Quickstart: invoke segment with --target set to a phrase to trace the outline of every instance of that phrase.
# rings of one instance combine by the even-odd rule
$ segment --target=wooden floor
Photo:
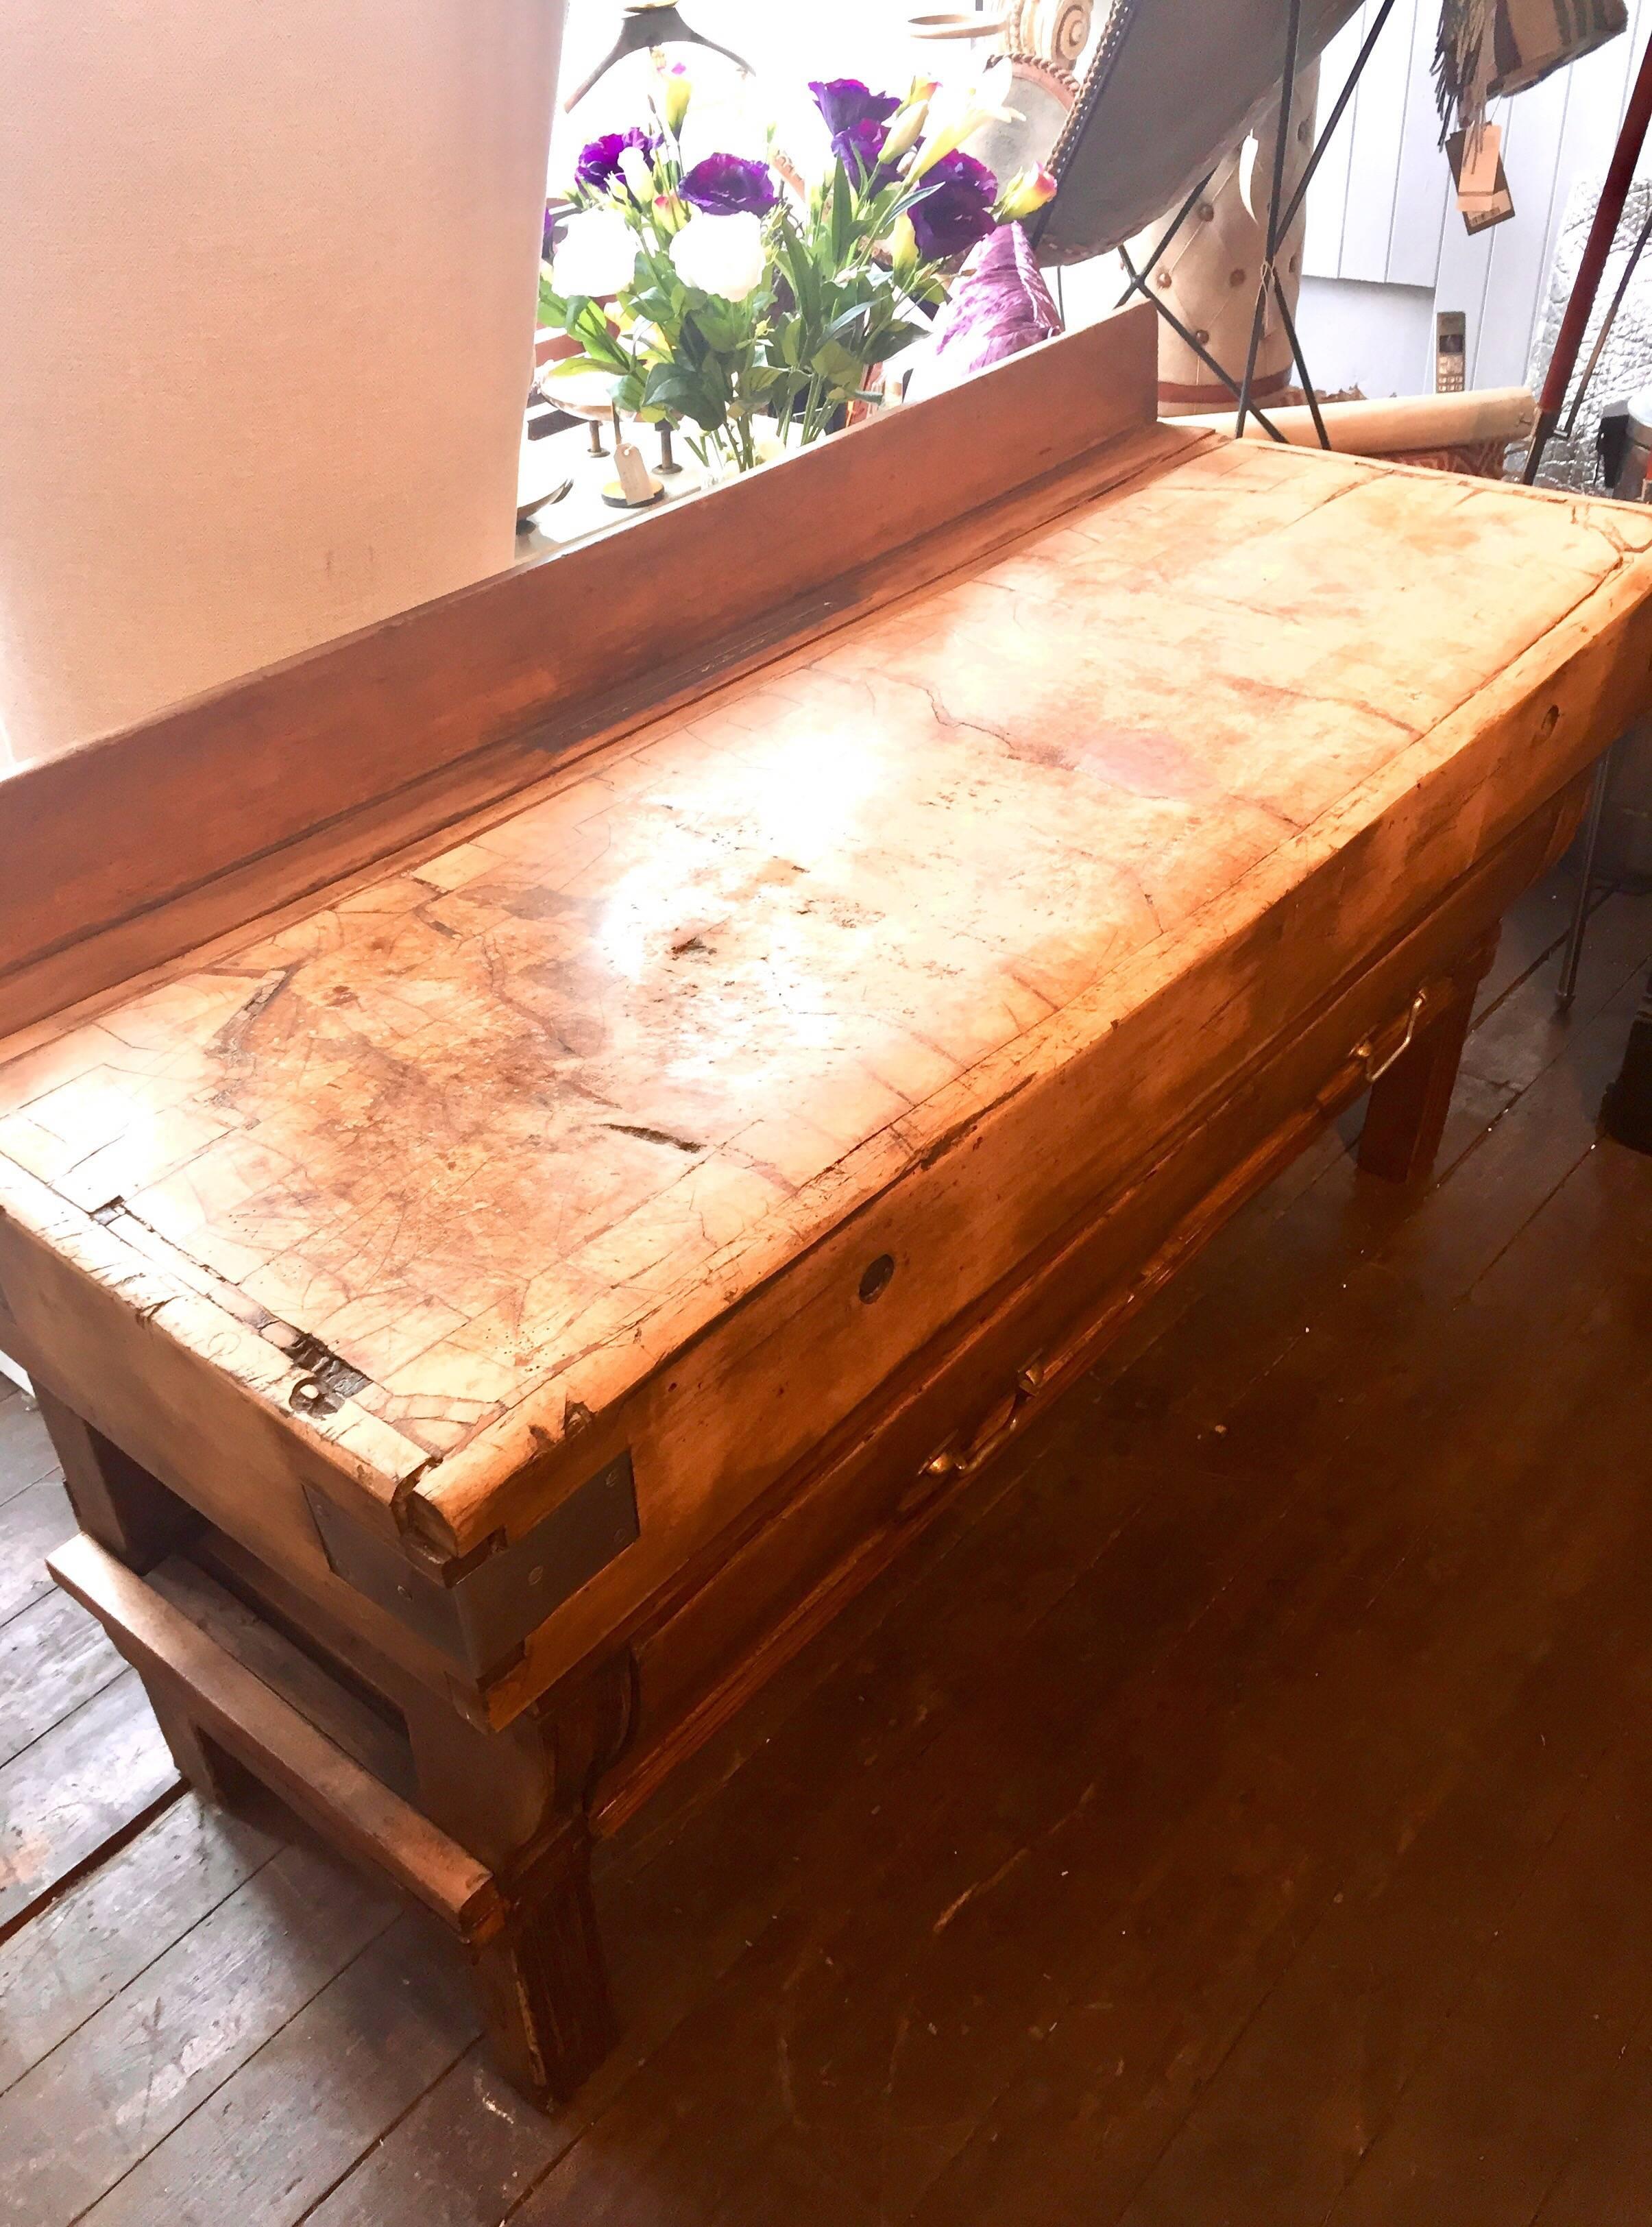
[[[1572,1019],[1553,1011],[1564,873],[1513,920],[1473,1037],[1438,1183],[1409,1198],[1360,1179],[1335,1134],[1236,1222],[1139,1332],[1127,1366],[1081,1387],[917,1554],[859,1603],[660,1807],[604,1853],[597,1888],[627,2030],[622,2050],[570,2111],[538,2117],[489,2073],[448,1943],[281,1824],[208,1816],[179,1789],[134,1680],[40,1569],[67,1511],[38,1421],[18,1398],[0,1401],[0,2221],[256,2227],[1612,2227],[1652,2219],[1652,1541],[1646,1359],[1652,1334],[1652,1165],[1594,1137],[1652,945],[1652,899],[1612,897],[1598,910]]]

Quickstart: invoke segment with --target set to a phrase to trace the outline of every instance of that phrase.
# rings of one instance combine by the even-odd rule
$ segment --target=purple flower
[[[998,188],[995,175],[985,164],[959,150],[938,160],[925,175],[926,191],[909,212],[920,252],[926,260],[946,259],[966,251],[994,230]]]
[[[864,118],[834,136],[831,145],[852,183],[860,184],[875,176],[877,186],[886,183],[895,174],[892,166],[880,166],[883,150],[888,137],[887,125]]]
[[[728,154],[712,154],[696,164],[684,177],[679,189],[683,199],[704,213],[719,215],[746,214],[762,216],[775,207],[778,194],[768,164]]]
[[[562,207],[547,201],[545,213],[542,239],[542,259],[547,261],[552,258],[557,228],[564,211]]]
[[[575,174],[577,184],[594,193],[611,193],[622,185],[619,158],[627,149],[636,148],[652,163],[662,143],[658,135],[651,136],[638,126],[626,131],[607,133],[585,144],[579,156]]]
[[[872,93],[863,81],[852,79],[840,79],[826,81],[809,81],[808,86],[833,142],[861,124],[884,124],[894,116],[902,105],[898,96]]]

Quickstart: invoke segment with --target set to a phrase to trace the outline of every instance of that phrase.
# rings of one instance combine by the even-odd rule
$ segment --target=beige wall
[[[249,669],[503,567],[512,559],[517,449],[531,363],[534,285],[562,0],[8,0],[0,11],[0,80],[8,111],[0,163],[0,713],[15,760],[52,753]]]

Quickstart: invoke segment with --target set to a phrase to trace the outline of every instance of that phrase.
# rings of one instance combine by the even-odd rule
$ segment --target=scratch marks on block
[[[644,1125],[609,1122],[603,1126],[617,1133],[632,1137],[645,1142],[660,1145],[689,1156],[702,1154],[708,1149],[704,1144]]]

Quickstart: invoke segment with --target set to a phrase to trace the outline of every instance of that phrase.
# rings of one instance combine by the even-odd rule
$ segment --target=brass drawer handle
[[[973,1439],[962,1445],[949,1441],[924,1464],[920,1477],[936,1479],[969,1476],[984,1467],[1015,1433],[1031,1401],[1046,1382],[1048,1371],[1041,1359],[1032,1359],[1017,1369],[1012,1390],[994,1406]]]
[[[1411,1047],[1414,1040],[1420,1018],[1428,1000],[1428,990],[1426,986],[1418,990],[1411,1004],[1403,1036],[1395,1049],[1384,1058],[1377,1060],[1375,1037],[1367,1037],[1354,1047],[1352,1056],[1365,1066],[1367,1083],[1373,1085],[1379,1082]]]

